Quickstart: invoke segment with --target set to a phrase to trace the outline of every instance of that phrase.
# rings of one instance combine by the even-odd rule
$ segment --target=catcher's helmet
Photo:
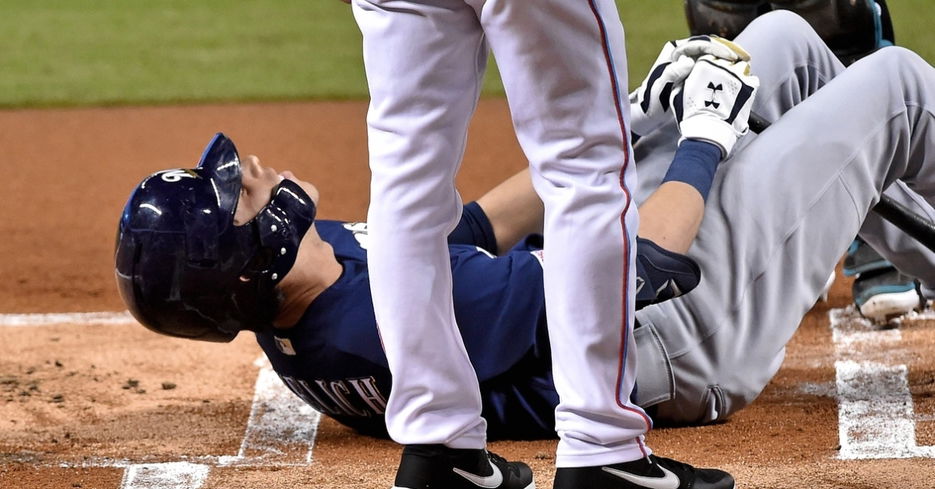
[[[242,330],[259,330],[271,325],[277,306],[275,286],[293,266],[300,241],[313,223],[316,210],[314,202],[295,182],[285,179],[273,190],[271,200],[250,222],[237,226],[233,221],[242,185],[240,160],[233,142],[219,132],[209,144],[196,168],[160,171],[144,179],[131,195],[120,218],[115,251],[115,273],[120,295],[136,319],[149,329],[167,335],[208,341],[229,342]]]
[[[685,0],[685,11],[691,35],[698,35],[714,33],[732,40],[755,18],[772,10],[789,10],[795,12],[807,21],[844,64],[850,64],[882,47],[896,44],[894,30],[890,13],[885,0]]]

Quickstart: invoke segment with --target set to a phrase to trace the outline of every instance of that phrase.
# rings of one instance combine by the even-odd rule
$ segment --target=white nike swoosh
[[[491,463],[491,466],[494,472],[489,476],[481,476],[456,468],[452,469],[454,472],[477,486],[487,489],[493,489],[499,487],[503,481],[503,477],[501,471],[496,465]]]
[[[608,467],[602,467],[602,470],[632,483],[648,489],[678,489],[681,480],[673,473],[664,467],[660,466],[665,475],[664,477],[649,477],[636,475]]]

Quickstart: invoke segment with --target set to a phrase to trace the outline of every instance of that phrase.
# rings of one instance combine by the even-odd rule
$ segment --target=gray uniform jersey
[[[641,326],[636,333],[639,350],[638,399],[643,406],[654,405],[659,418],[674,422],[693,423],[720,420],[750,403],[773,377],[784,359],[785,346],[814,302],[844,251],[863,225],[882,190],[901,180],[891,191],[899,201],[914,201],[916,210],[929,211],[935,198],[935,141],[932,113],[935,106],[935,69],[905,48],[888,47],[845,69],[805,21],[789,12],[777,11],[758,18],[736,40],[752,54],[752,68],[762,81],[753,110],[775,124],[761,135],[749,134],[720,167],[706,205],[706,213],[698,237],[688,254],[702,266],[701,285],[685,296],[643,309],[636,316]],[[677,130],[674,123],[640,140],[635,146],[640,184],[636,198],[641,201],[659,184],[674,153]],[[892,241],[913,249],[904,256],[919,256],[919,247],[901,237]],[[873,229],[873,218],[862,230],[867,233],[892,231]]]

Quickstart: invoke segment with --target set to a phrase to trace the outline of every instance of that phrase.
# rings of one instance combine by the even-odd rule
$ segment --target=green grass
[[[366,97],[359,33],[348,6],[336,0],[70,0],[0,0],[0,107],[72,106],[181,103],[192,102],[356,98]],[[627,31],[631,87],[640,81],[664,41],[687,35],[681,0],[618,0]],[[898,44],[913,48],[929,60],[935,60],[935,36],[930,29],[935,22],[935,9],[930,0],[889,0],[896,22]],[[494,65],[485,83],[486,94],[503,94]]]
[[[336,0],[137,0],[46,0],[42,1],[0,0],[0,33],[0,106],[139,104],[215,100],[264,100],[359,96],[365,93],[359,35],[349,8]]]

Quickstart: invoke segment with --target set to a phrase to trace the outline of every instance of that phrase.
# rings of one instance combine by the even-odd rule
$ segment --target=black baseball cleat
[[[649,457],[634,461],[612,465],[557,469],[553,489],[734,489],[734,479],[729,473],[715,469],[699,469],[687,464],[673,460],[650,455]]]
[[[535,489],[532,471],[527,465],[521,462],[509,462],[499,456],[484,450],[454,449],[439,445],[407,445],[404,449],[393,489]]]

